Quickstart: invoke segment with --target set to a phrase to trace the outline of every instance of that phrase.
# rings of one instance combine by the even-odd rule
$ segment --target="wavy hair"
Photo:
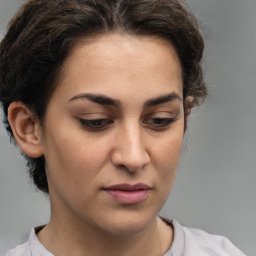
[[[47,104],[52,94],[60,76],[62,66],[70,51],[79,39],[90,36],[105,34],[115,32],[123,34],[157,36],[169,41],[175,48],[181,62],[183,74],[183,92],[184,100],[191,96],[194,107],[203,102],[207,95],[207,90],[203,78],[201,62],[204,49],[204,42],[195,18],[188,9],[183,0],[49,0],[28,0],[23,4],[9,24],[7,32],[0,44],[0,99],[4,113],[4,124],[11,138],[15,142],[7,116],[8,108],[12,101],[21,101],[25,104],[35,113],[39,120],[43,120]],[[44,157],[34,158],[25,155],[31,178],[38,189],[48,193],[48,186],[46,174]],[[184,101],[184,108],[188,107]]]

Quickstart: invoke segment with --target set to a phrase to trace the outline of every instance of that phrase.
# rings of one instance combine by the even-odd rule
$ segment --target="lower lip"
[[[105,190],[111,197],[119,203],[124,204],[136,204],[140,203],[146,199],[148,194],[150,190],[138,190],[132,191],[114,190]]]

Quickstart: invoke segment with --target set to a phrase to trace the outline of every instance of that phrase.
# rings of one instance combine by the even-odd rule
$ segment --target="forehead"
[[[105,34],[87,38],[80,39],[70,52],[69,56],[65,62],[64,68],[76,59],[77,62],[85,56],[91,61],[90,65],[97,64],[95,65],[110,63],[136,64],[138,67],[141,63],[143,66],[152,64],[155,66],[158,64],[165,64],[171,68],[174,67],[173,61],[180,65],[180,61],[176,52],[171,42],[156,36],[138,36],[123,34],[112,33],[110,34]],[[122,65],[118,67],[122,70]],[[101,58],[100,61],[97,57]]]
[[[86,92],[114,94],[123,91],[127,94],[130,90],[131,93],[138,92],[144,93],[145,91],[152,92],[152,97],[156,92],[158,95],[161,88],[167,92],[174,90],[182,95],[182,71],[179,59],[174,48],[170,43],[163,39],[158,37],[122,35],[118,34],[108,34],[95,37],[81,39],[71,51],[63,66],[60,83],[58,87],[65,87],[66,91],[74,94],[81,93],[85,90]]]

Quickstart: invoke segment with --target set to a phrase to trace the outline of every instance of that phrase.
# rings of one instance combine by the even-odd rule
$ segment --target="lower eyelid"
[[[110,128],[113,122],[112,120],[104,119],[79,119],[79,123],[82,128],[90,132],[99,132],[107,129]],[[99,123],[94,123],[92,122],[96,122],[99,121]]]
[[[171,123],[175,121],[175,119],[173,118],[149,118],[151,119],[147,119],[147,120],[143,122],[146,124],[154,126],[167,126],[171,124]],[[158,121],[162,122],[160,121],[164,122],[163,124],[159,123],[154,123],[154,121]]]

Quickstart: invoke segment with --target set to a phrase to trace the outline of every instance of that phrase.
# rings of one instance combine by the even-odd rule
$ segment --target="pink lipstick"
[[[111,186],[104,188],[104,192],[105,190],[109,196],[110,195],[113,199],[119,203],[124,204],[137,204],[143,201],[147,198],[147,196],[151,189],[151,187],[145,184],[142,183],[138,183],[134,185],[126,184],[119,184]]]

